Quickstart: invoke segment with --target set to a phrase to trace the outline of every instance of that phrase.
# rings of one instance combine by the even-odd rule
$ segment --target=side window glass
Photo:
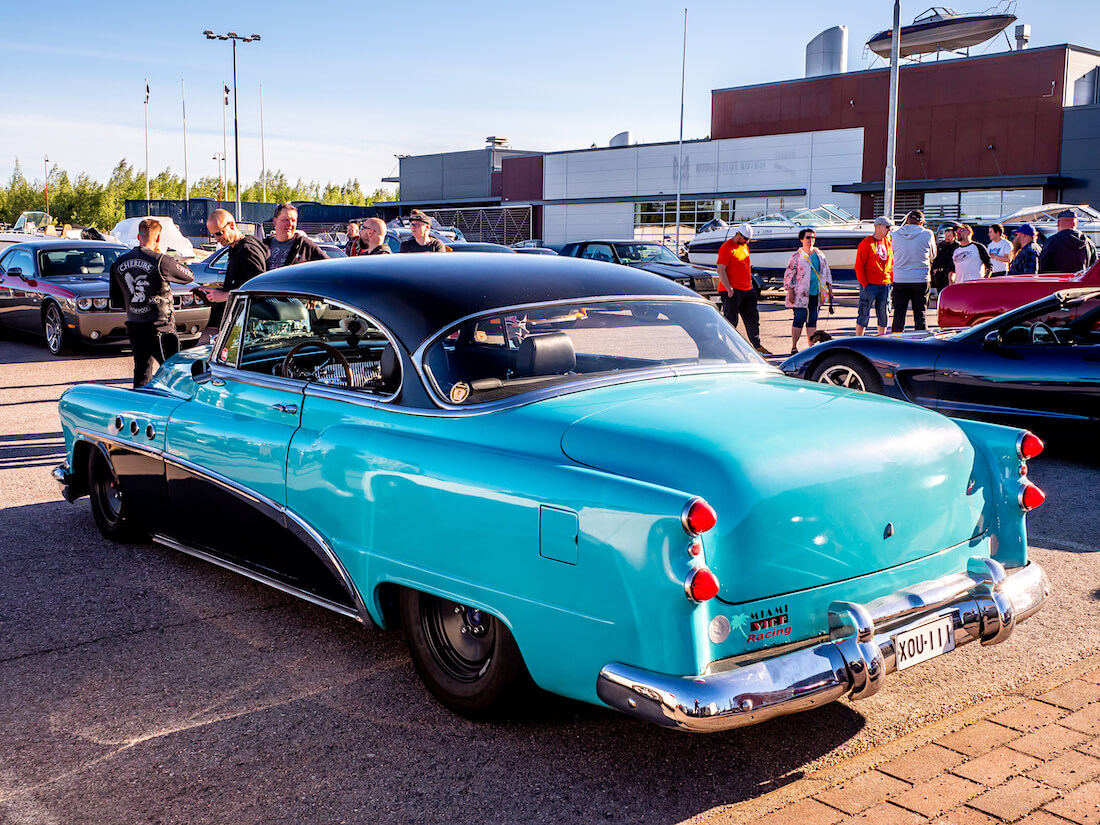
[[[238,299],[234,305],[232,319],[228,331],[225,335],[221,347],[218,352],[214,362],[226,365],[233,366],[237,363],[244,327],[245,308],[247,301]]]
[[[33,257],[27,250],[20,249],[12,251],[4,260],[4,269],[7,270],[17,268],[21,269],[23,279],[33,279],[35,276],[35,271]]]
[[[588,244],[580,256],[583,258],[600,261],[613,262],[614,258],[610,247],[604,244]]]
[[[387,235],[385,241],[393,254],[399,252],[400,247],[400,243],[397,238]]]
[[[228,259],[228,247],[215,254],[215,255],[209,266],[212,270],[223,273],[226,271]]]
[[[388,394],[395,391],[400,381],[400,363],[384,332],[370,319],[348,308],[316,298],[283,295],[254,297],[250,300],[241,333],[239,368],[252,372],[372,393]]]

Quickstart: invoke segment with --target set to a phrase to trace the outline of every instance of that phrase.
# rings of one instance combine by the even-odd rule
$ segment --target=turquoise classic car
[[[787,378],[761,360],[706,299],[658,275],[583,259],[472,254],[364,257],[284,268],[256,278],[234,294],[213,347],[179,353],[141,390],[79,384],[59,402],[68,460],[53,472],[70,502],[89,494],[93,518],[111,540],[151,540],[206,559],[378,629],[403,626],[415,666],[429,690],[449,709],[473,717],[501,714],[534,686],[684,731],[719,731],[879,690],[888,675],[973,641],[1000,643],[1049,596],[1048,578],[1028,557],[1024,513],[1043,501],[1025,466],[1043,445],[1026,431],[950,418],[898,401]]]

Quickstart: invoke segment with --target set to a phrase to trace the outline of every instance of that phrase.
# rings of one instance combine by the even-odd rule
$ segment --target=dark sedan
[[[832,340],[809,348],[786,360],[780,368],[789,375],[863,391],[876,392],[929,407],[948,415],[1030,426],[1044,434],[1056,433],[1067,425],[1086,425],[1093,430],[1100,420],[1100,288],[1063,290],[996,317],[980,325],[966,329],[883,337],[853,337]]]
[[[680,261],[667,247],[660,243],[634,240],[592,240],[566,244],[560,251],[560,255],[610,262],[645,270],[662,276],[688,287],[701,294],[710,295],[716,294],[717,278],[715,270]]]
[[[35,240],[10,246],[0,254],[0,326],[42,336],[53,355],[65,354],[78,343],[97,344],[127,343],[128,339],[125,327],[126,311],[109,305],[109,270],[115,260],[130,249],[124,245],[93,241],[71,241],[57,238]],[[176,327],[181,341],[196,341],[208,324],[210,307],[195,304],[189,285],[173,285]]]

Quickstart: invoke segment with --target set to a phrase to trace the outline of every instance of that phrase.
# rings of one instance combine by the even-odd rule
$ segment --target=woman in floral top
[[[786,290],[785,306],[794,310],[792,329],[792,354],[798,353],[797,342],[804,326],[808,345],[812,344],[811,338],[816,331],[819,307],[824,301],[832,301],[832,280],[828,264],[823,252],[814,245],[816,234],[814,229],[807,228],[798,232],[802,247],[793,254],[784,274],[784,286]]]

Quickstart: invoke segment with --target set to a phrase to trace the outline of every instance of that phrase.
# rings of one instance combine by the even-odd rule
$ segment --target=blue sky
[[[0,114],[0,179],[8,180],[17,157],[27,178],[44,177],[43,154],[73,176],[83,171],[102,181],[121,157],[142,169],[145,164],[144,78],[152,90],[148,110],[151,171],[184,171],[181,80],[186,83],[188,173],[190,178],[218,174],[213,154],[222,150],[222,80],[232,86],[232,49],[228,42],[205,40],[201,31],[261,33],[262,41],[237,45],[242,183],[255,180],[261,170],[260,85],[263,89],[264,144],[268,169],[282,169],[290,179],[342,182],[356,176],[368,192],[396,170],[396,155],[480,148],[488,135],[506,136],[514,148],[550,151],[604,145],[619,131],[631,130],[639,143],[678,139],[684,1],[561,0],[551,3],[448,2],[329,4],[313,7],[306,3],[116,2],[108,6],[55,0],[48,5],[6,3],[0,35],[0,71],[5,89]],[[789,0],[783,3],[689,3],[684,139],[705,137],[709,131],[711,89],[789,79],[803,75],[805,44],[820,31],[840,23],[849,27],[849,70],[867,68],[862,43],[891,24],[893,0]],[[1016,15],[1032,27],[1032,47],[1070,42],[1100,50],[1100,3],[1077,0],[1017,0]],[[931,3],[902,0],[902,23],[908,23]],[[233,167],[233,98],[227,112],[231,174]],[[971,53],[1004,51],[1004,36]]]

